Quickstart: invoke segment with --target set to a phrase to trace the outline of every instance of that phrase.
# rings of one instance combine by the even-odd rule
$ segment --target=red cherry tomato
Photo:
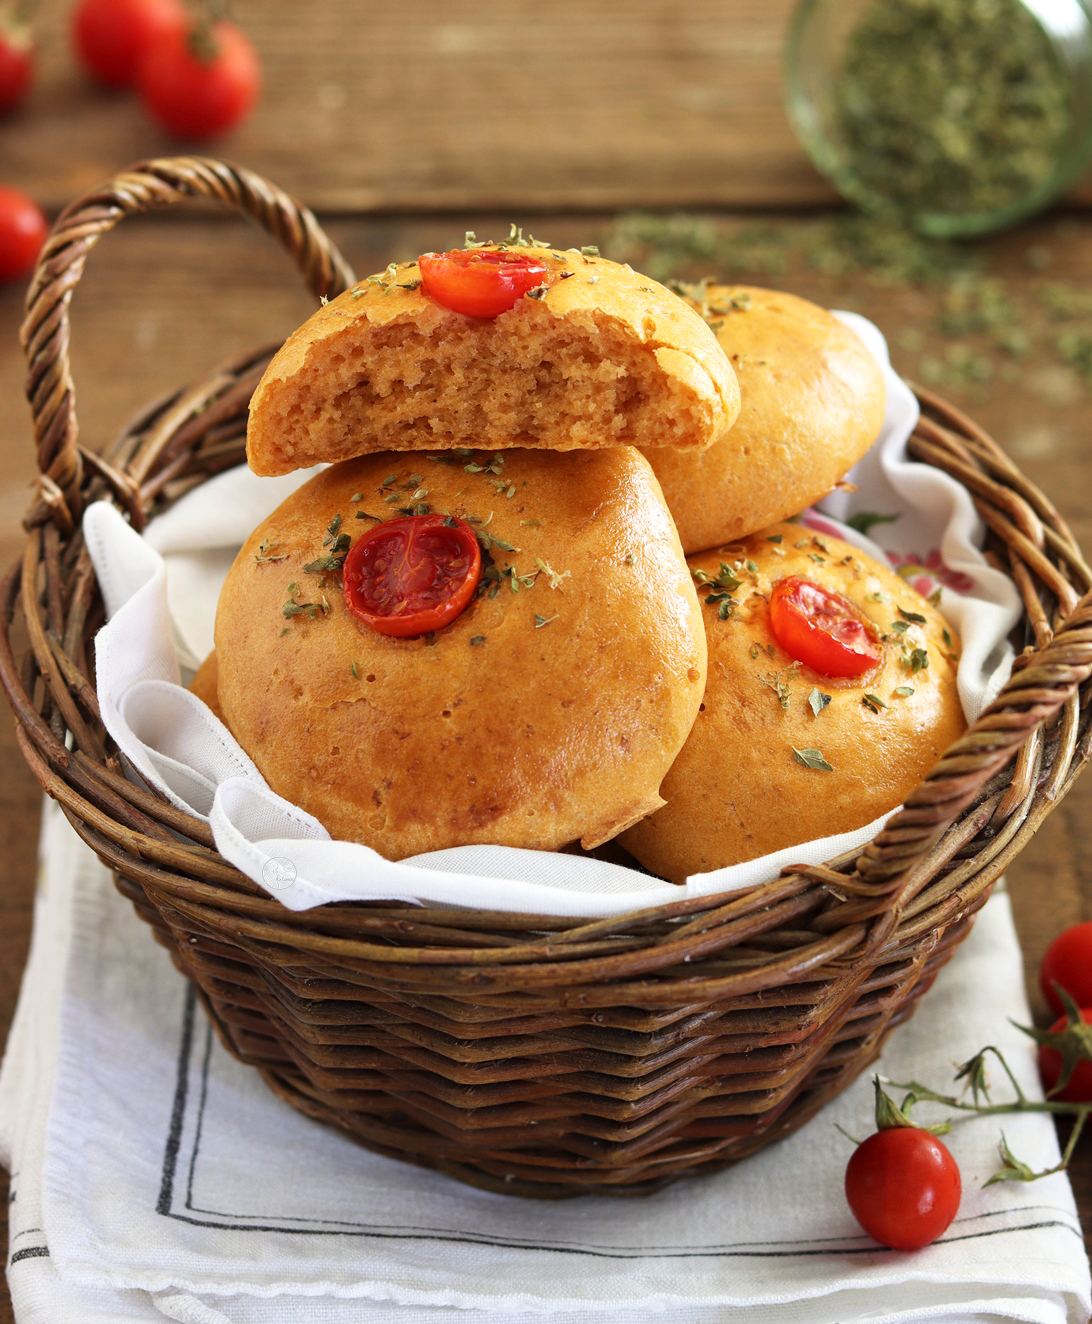
[[[859,1145],[849,1160],[845,1175],[845,1193],[852,1212],[866,1232],[883,1245],[896,1250],[917,1250],[936,1240],[950,1225],[958,1211],[961,1195],[961,1180],[958,1166],[948,1149],[934,1136],[918,1127],[896,1126],[877,1131]]]
[[[1075,1103],[1092,1102],[1092,1061],[1083,1059],[1078,1061],[1065,1087],[1057,1093],[1050,1095],[1052,1099],[1064,1102]],[[1044,1089],[1049,1095],[1061,1076],[1062,1058],[1058,1050],[1047,1045],[1040,1045],[1038,1052],[1038,1061],[1040,1076]],[[1050,1027],[1051,1033],[1057,1033],[1064,1029],[1068,1018],[1063,1014]],[[1092,1008],[1081,1008],[1081,1017],[1085,1024],[1092,1024]]]
[[[1092,1006],[1092,921],[1075,925],[1059,934],[1048,947],[1040,965],[1040,984],[1043,994],[1051,1008],[1057,1014],[1064,1012],[1063,1004],[1053,985],[1059,983],[1079,1006]]]
[[[258,56],[246,35],[231,22],[219,21],[206,28],[190,28],[166,34],[152,46],[139,68],[138,87],[143,103],[154,119],[170,133],[189,140],[204,140],[218,136],[239,124],[256,104],[261,78]]]
[[[31,198],[16,189],[0,187],[0,281],[19,279],[29,274],[33,269],[48,232],[48,224],[41,211]]]
[[[34,76],[35,58],[33,35],[29,26],[13,17],[6,17],[0,10],[0,114],[10,111],[23,102],[30,88]]]
[[[426,254],[419,258],[419,269],[424,289],[436,302],[453,311],[477,318],[492,318],[510,309],[529,291],[543,284],[550,277],[550,270],[541,259],[506,250],[454,250],[441,254]]]
[[[78,58],[85,71],[105,86],[116,88],[131,87],[136,83],[141,63],[153,45],[167,34],[180,32],[186,26],[187,16],[181,0],[82,0],[74,12],[72,34]]]
[[[346,556],[343,568],[344,597],[350,610],[378,632],[400,638],[415,637],[438,629],[455,619],[470,602],[481,575],[481,552],[474,530],[464,521],[435,514],[404,517],[376,525],[358,538]]]
[[[852,603],[845,598],[798,577],[793,576],[780,581],[772,588],[769,605],[771,627],[777,643],[797,661],[824,675],[842,677],[859,676],[872,669],[881,660],[882,652],[871,626]]]

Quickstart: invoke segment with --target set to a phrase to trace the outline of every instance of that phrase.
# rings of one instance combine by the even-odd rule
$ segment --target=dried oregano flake
[[[814,748],[800,749],[791,746],[795,761],[812,770],[833,771],[833,767],[826,760],[819,749]]]
[[[815,717],[818,717],[821,712],[832,701],[832,695],[821,692],[818,687],[814,687],[808,697],[808,702]]]
[[[287,559],[288,553],[279,554],[275,555],[271,554],[273,549],[276,545],[268,539],[263,539],[259,546],[258,551],[254,556],[255,563],[275,563]]]

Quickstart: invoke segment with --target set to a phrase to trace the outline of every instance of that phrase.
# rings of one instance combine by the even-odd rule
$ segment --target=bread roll
[[[648,870],[675,881],[821,837],[863,826],[900,804],[965,728],[956,686],[956,640],[938,611],[895,573],[844,542],[786,522],[737,543],[688,558],[692,571],[716,582],[699,589],[708,600],[703,609],[709,647],[709,675],[704,699],[692,732],[661,787],[667,805],[625,832],[619,840]],[[771,627],[769,601],[774,585],[797,576],[846,598],[871,625],[881,660],[862,676],[837,678],[801,664],[779,643]]]
[[[634,447],[563,453],[520,451],[432,457],[383,454],[344,462],[312,478],[256,529],[233,564],[220,598],[215,627],[219,699],[226,723],[275,790],[319,819],[335,837],[364,843],[392,859],[457,845],[488,843],[552,850],[577,838],[595,846],[660,805],[659,784],[690,730],[704,689],[706,645],[695,589],[651,469]],[[403,510],[425,513],[423,507],[473,522],[487,565],[480,592],[459,616],[430,636],[400,639],[376,632],[347,609],[336,570],[319,568],[334,549]]]
[[[218,666],[216,653],[214,649],[204,660],[191,680],[188,687],[193,694],[204,702],[220,720],[224,722],[224,716],[219,704],[218,693]]]
[[[858,337],[826,310],[791,294],[753,287],[709,285],[700,303],[737,375],[741,394],[741,414],[729,433],[704,450],[646,449],[688,554],[728,542],[795,514],[828,493],[877,438],[885,414],[885,385],[879,364]]]
[[[723,438],[739,411],[739,394],[732,368],[701,316],[673,292],[626,267],[592,255],[524,246],[517,253],[540,259],[549,272],[542,297],[521,296],[510,310],[489,318],[468,317],[440,305],[423,289],[418,263],[407,262],[361,282],[320,309],[290,337],[274,357],[252,397],[246,450],[251,468],[260,475],[282,474],[321,461],[338,461],[366,453],[458,447],[580,449],[632,443],[652,447],[701,449]]]

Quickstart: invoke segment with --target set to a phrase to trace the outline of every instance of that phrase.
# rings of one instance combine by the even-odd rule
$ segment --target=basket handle
[[[182,157],[146,160],[118,174],[103,187],[73,202],[60,213],[43,249],[27,293],[21,341],[28,364],[26,391],[34,422],[41,502],[28,521],[32,524],[50,517],[67,533],[76,526],[82,510],[81,482],[83,470],[69,357],[69,305],[90,249],[125,216],[141,214],[185,199],[208,198],[247,215],[279,240],[293,257],[311,291],[318,297],[335,294],[353,284],[354,273],[309,211],[255,172],[210,158]]]
[[[1092,590],[1084,595],[1044,647],[1017,657],[1013,672],[997,697],[956,743],[949,749],[857,860],[857,872],[870,883],[881,884],[899,878],[910,880],[911,871],[953,821],[972,804],[989,780],[1006,766],[1033,732],[1052,723],[1092,673]]]

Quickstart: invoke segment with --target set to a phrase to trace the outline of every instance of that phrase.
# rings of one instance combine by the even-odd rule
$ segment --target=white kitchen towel
[[[31,957],[0,1078],[0,1155],[12,1170],[10,1283],[18,1324],[177,1319],[194,1324],[450,1324],[481,1319],[494,1324],[637,1324],[654,1318],[669,1324],[896,1324],[1016,1320],[1047,1324],[1085,1324],[1090,1310],[1088,1265],[1069,1183],[1061,1173],[1032,1184],[982,1186],[996,1167],[1001,1127],[1013,1151],[1037,1170],[1057,1162],[1052,1122],[1036,1115],[960,1119],[947,1141],[963,1172],[964,1195],[957,1219],[937,1244],[910,1255],[881,1249],[858,1229],[842,1196],[842,1173],[853,1146],[838,1127],[861,1138],[872,1129],[872,1088],[863,1076],[799,1132],[722,1173],[680,1181],[651,1197],[537,1202],[478,1191],[435,1173],[372,1154],[289,1108],[222,1049],[183,979],[55,807],[50,806],[43,834],[45,854]],[[954,1066],[990,1042],[1001,1048],[1028,1095],[1038,1096],[1033,1046],[1007,1019],[1029,1023],[1007,897],[992,898],[915,1016],[893,1032],[878,1068],[889,1077],[951,1087]]]
[[[535,913],[597,916],[745,887],[773,879],[786,864],[822,862],[865,845],[882,826],[883,818],[852,831],[690,878],[682,889],[625,866],[590,858],[494,846],[463,846],[393,862],[356,843],[334,841],[316,819],[274,793],[222,723],[180,684],[180,663],[194,667],[212,648],[212,624],[220,585],[242,541],[269,511],[313,471],[280,479],[258,479],[243,467],[205,483],[153,523],[141,539],[106,502],[91,507],[84,518],[85,537],[103,590],[109,621],[96,638],[97,687],[103,721],[136,772],[180,806],[209,819],[220,854],[295,911],[334,900],[382,898]],[[988,565],[979,550],[983,529],[967,490],[938,470],[907,459],[906,442],[917,420],[917,401],[890,367],[884,340],[874,325],[852,314],[840,314],[873,350],[886,375],[888,402],[882,436],[850,476],[860,490],[831,497],[826,512],[806,512],[806,524],[839,534],[881,558],[886,554],[925,593],[941,587],[940,606],[963,636],[958,685],[968,720],[974,720],[1007,678],[1013,655],[1006,639],[1019,614],[1018,597],[1009,579]],[[871,521],[882,546],[832,519],[848,519]]]

